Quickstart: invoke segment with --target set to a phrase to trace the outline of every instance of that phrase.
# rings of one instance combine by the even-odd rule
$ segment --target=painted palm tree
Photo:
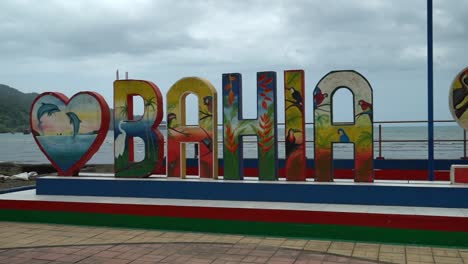
[[[145,111],[146,119],[148,126],[150,123],[149,117],[150,119],[149,109],[152,109],[153,113],[154,112],[156,108],[154,107],[156,106],[155,97],[150,97],[152,98],[144,99],[144,107]],[[148,130],[144,130],[146,131],[146,138],[149,145],[148,147],[148,151],[147,155],[149,155],[153,152],[150,150],[153,150],[152,139]]]
[[[329,115],[327,114],[319,114],[316,119],[316,122],[318,126],[325,126],[328,121],[329,123]]]
[[[125,106],[120,106],[119,115],[122,119],[123,120],[127,118],[128,110],[128,106],[126,101],[124,105]]]

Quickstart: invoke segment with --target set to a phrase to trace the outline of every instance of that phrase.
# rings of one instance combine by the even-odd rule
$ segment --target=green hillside
[[[23,132],[24,129],[29,130],[29,113],[31,104],[34,100],[39,94],[35,93],[23,93],[13,88],[6,85],[0,84],[0,133],[19,132]],[[110,124],[109,129],[113,131],[113,109],[110,109]],[[142,117],[137,115],[135,119]],[[166,124],[163,120],[162,125]]]
[[[38,93],[28,93],[26,94],[6,85],[0,84],[0,133],[11,132],[17,132],[22,131],[29,128],[29,115],[30,107],[33,101],[37,97]]]

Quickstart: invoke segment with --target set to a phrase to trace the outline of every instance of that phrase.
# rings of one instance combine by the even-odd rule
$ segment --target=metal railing
[[[429,122],[426,120],[413,120],[395,121],[392,120],[388,121],[375,121],[374,126],[378,125],[377,131],[373,131],[378,133],[377,139],[372,140],[378,147],[377,155],[376,159],[381,160],[386,158],[383,155],[383,143],[421,143],[428,142],[428,139],[384,139],[382,135],[384,128],[382,125],[389,124],[426,124]],[[466,141],[467,141],[467,133],[462,127],[458,128],[463,132],[463,139],[434,139],[434,142],[459,142],[463,144],[463,156],[459,159],[468,159],[468,153]],[[455,123],[455,120],[434,120],[433,124],[434,123]],[[309,128],[314,125],[314,122],[306,122],[305,126]],[[242,142],[249,143],[255,143],[257,140],[245,140]],[[279,130],[281,126],[283,129],[286,123],[278,123]],[[306,143],[314,143],[314,140],[305,140]],[[221,144],[223,143],[221,137],[219,137],[218,143]],[[222,129],[223,125],[218,123],[218,129]],[[285,142],[285,140],[277,140],[280,144]],[[196,126],[194,125],[188,125],[191,126]]]
[[[375,158],[380,160],[384,159],[382,152],[382,143],[387,142],[429,142],[429,139],[418,139],[396,140],[386,140],[382,139],[382,124],[415,124],[419,123],[426,124],[430,121],[424,120],[412,120],[408,121],[378,121],[373,123],[378,125],[378,140],[374,140],[374,142],[378,143],[378,151],[379,155]],[[461,130],[463,130],[463,139],[434,139],[433,142],[463,142],[463,155],[460,159],[468,159],[467,154],[467,147],[466,143],[467,137],[467,131],[460,127]],[[434,120],[433,123],[455,123],[455,120]]]

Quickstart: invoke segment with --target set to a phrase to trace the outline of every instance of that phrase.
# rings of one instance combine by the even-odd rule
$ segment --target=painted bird
[[[179,130],[178,129],[174,127],[174,120],[177,120],[177,115],[174,113],[169,113],[167,116],[167,128],[170,130],[183,135],[185,136],[189,136],[189,134]]]
[[[461,117],[468,107],[468,101],[465,101],[465,99],[468,94],[468,69],[467,69],[460,75],[459,80],[462,86],[462,87],[458,89],[454,89],[452,95],[452,105],[455,110],[455,115],[459,118]]]
[[[317,87],[316,87],[313,94],[313,99],[314,109],[317,109],[323,102],[328,96],[328,94],[326,93],[322,93],[321,89]]]
[[[372,110],[373,108],[372,104],[367,102],[364,100],[359,100],[358,103],[363,111],[368,110],[368,109]]]
[[[303,103],[303,98],[300,92],[298,91],[293,87],[289,87],[288,89],[291,93],[291,95],[294,100],[293,104],[299,106],[301,109],[302,111]]]
[[[363,115],[367,115],[370,119],[371,120],[373,120],[373,106],[371,103],[367,102],[364,100],[359,100],[358,103],[361,108],[364,111],[356,115],[356,119],[357,118]]]
[[[339,137],[339,142],[342,143],[349,143],[350,141],[349,137],[348,136],[345,131],[341,128],[339,128],[338,131],[337,131],[340,136]]]
[[[288,133],[286,139],[286,155],[288,155],[290,154],[300,146],[300,144],[297,144],[296,141],[295,133],[301,132],[301,130],[290,128],[288,131]]]
[[[167,116],[167,127],[169,128],[173,128],[173,121],[177,119],[177,117],[175,113],[169,113]]]
[[[203,103],[207,108],[209,113],[212,113],[213,111],[213,97],[211,96],[205,96],[203,99]]]

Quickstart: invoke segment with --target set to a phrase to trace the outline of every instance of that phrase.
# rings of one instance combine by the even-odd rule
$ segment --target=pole
[[[378,155],[377,160],[382,160],[385,158],[382,155],[382,126],[383,125],[379,124],[379,157]]]
[[[433,9],[432,0],[427,0],[427,48],[428,66],[427,64],[428,86],[428,177],[430,181],[434,181],[434,141],[433,102],[433,13]]]

